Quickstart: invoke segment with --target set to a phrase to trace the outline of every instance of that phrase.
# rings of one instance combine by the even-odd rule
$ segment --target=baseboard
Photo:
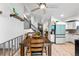
[[[56,45],[62,45],[66,43],[64,43],[56,43]]]
[[[68,41],[64,43],[67,43],[76,44],[70,41]]]

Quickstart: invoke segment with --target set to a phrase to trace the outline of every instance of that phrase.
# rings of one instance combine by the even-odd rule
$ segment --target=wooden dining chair
[[[44,40],[39,38],[40,39],[36,39],[32,38],[30,41],[30,45],[28,49],[27,50],[27,54],[28,52],[30,56],[42,56],[45,51],[44,46]]]

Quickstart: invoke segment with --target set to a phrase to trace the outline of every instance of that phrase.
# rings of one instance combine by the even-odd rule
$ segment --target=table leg
[[[51,56],[51,51],[52,53],[51,48],[51,44],[49,44],[48,47],[48,56]]]
[[[24,45],[20,43],[20,56],[24,56]]]

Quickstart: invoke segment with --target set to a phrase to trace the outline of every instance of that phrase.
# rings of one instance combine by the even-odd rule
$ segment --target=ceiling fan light
[[[43,9],[47,7],[43,4],[41,4],[40,7],[40,9]]]

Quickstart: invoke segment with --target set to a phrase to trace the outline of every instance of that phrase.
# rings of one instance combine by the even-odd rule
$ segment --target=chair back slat
[[[43,53],[43,49],[44,43],[43,39],[34,39],[34,38],[30,40],[30,51],[31,55],[39,55],[37,54],[41,55],[40,54],[42,55]]]

